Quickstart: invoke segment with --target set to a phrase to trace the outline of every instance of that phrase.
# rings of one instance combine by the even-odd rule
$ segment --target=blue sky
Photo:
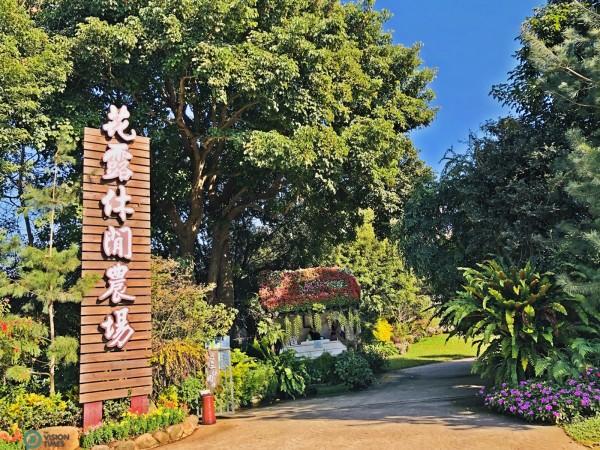
[[[422,57],[426,66],[436,68],[438,73],[432,85],[437,97],[433,104],[440,108],[436,119],[429,127],[415,131],[411,135],[424,160],[438,172],[442,166],[440,160],[447,149],[453,146],[457,151],[462,148],[470,130],[477,130],[484,121],[498,117],[507,112],[501,105],[488,95],[492,85],[506,80],[507,72],[515,66],[513,55],[518,46],[516,41],[522,21],[532,13],[533,8],[546,2],[540,0],[378,0],[375,7],[388,9],[395,15],[386,26],[393,34],[395,42],[408,45],[418,42],[423,44]]]

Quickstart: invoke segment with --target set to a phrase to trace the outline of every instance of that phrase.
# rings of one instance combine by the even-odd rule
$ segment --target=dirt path
[[[557,427],[531,425],[493,414],[481,408],[475,394],[478,388],[478,379],[469,374],[470,360],[462,360],[407,369],[385,375],[378,386],[363,392],[332,397],[281,403],[276,406],[245,411],[233,419],[220,419],[216,425],[202,427],[185,440],[163,447],[166,450],[203,449],[309,449],[313,450],[344,449],[384,449],[435,450],[439,449],[482,450],[508,449],[513,450],[581,449],[586,448],[574,443]]]

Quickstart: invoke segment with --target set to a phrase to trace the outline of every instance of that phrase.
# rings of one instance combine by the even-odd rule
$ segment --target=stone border
[[[198,427],[199,418],[193,414],[184,419],[182,423],[169,426],[164,430],[159,430],[152,433],[147,433],[130,440],[113,442],[108,445],[96,445],[89,450],[141,450],[155,448],[169,443],[178,441],[191,435]]]
[[[96,445],[89,450],[142,450],[154,448],[186,438],[198,428],[199,418],[193,414],[185,418],[183,422],[170,426],[163,430],[158,430],[152,433],[147,433],[139,436],[133,439],[122,441],[114,441],[107,445]],[[81,429],[66,426],[64,427],[50,427],[38,430],[43,437],[47,434],[61,436],[61,450],[84,450],[79,446],[79,442]],[[56,450],[57,447],[47,447],[42,444],[37,450]]]

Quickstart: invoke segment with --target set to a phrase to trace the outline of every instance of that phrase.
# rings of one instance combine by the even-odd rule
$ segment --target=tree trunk
[[[179,251],[180,257],[187,259],[193,262],[194,261],[196,237],[196,232],[189,229],[191,227],[185,227],[185,231],[179,235],[179,242],[180,246]]]
[[[18,194],[20,203],[22,207],[26,207],[25,202],[23,197],[25,188],[25,148],[23,145],[21,148],[20,160],[20,164],[17,188],[18,188]],[[25,209],[23,217],[27,235],[28,243],[29,247],[34,245],[34,238],[32,226],[31,221],[28,214]]]
[[[229,238],[230,224],[227,220],[216,223],[213,227],[212,238],[212,244],[209,268],[207,278],[207,282],[211,284],[215,284],[215,288],[210,299],[213,302],[221,302],[229,305],[233,305],[233,285],[227,280],[231,278],[230,270],[225,270],[225,273],[229,272],[229,276],[223,277],[224,267],[230,266],[229,249]]]
[[[56,366],[55,356],[51,353],[49,360],[49,377],[50,387],[49,385],[50,395],[52,395],[55,393],[55,364]],[[53,304],[51,301],[48,307],[48,311],[50,331],[50,346],[54,343],[55,338],[54,315],[54,309]]]
[[[217,301],[228,306],[234,306],[233,266],[233,261],[230,243],[230,239],[228,238],[225,244],[221,261],[219,275],[219,280],[217,286]]]

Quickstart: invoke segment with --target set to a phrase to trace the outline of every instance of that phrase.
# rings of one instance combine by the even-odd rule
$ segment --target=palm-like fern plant
[[[523,269],[507,267],[502,261],[489,260],[472,268],[461,268],[466,282],[453,300],[438,307],[437,313],[441,318],[442,324],[451,328],[450,337],[455,335],[473,339],[478,346],[479,359],[474,366],[474,372],[497,383],[508,381],[513,383],[533,376],[540,377],[560,378],[576,373],[587,364],[595,362],[600,354],[600,338],[597,317],[583,298],[565,294],[553,282],[553,273],[537,273],[529,262]]]

